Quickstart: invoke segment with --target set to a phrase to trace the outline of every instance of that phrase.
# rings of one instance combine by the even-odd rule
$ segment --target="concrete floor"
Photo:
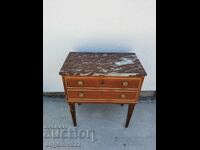
[[[99,104],[88,104],[76,105],[76,109],[77,121],[78,126],[75,128],[72,123],[71,116],[70,114],[64,98],[46,97],[44,95],[43,100],[43,146],[44,150],[84,150],[123,150],[156,150],[156,101],[141,101],[136,105],[128,128],[124,128],[126,117],[127,109],[128,109],[127,105],[122,106],[117,104],[111,104],[107,105]]]

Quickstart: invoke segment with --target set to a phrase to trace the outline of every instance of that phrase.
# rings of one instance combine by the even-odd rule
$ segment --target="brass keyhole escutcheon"
[[[102,86],[104,84],[104,80],[102,80],[101,82]]]
[[[84,97],[84,93],[82,92],[80,92],[79,95],[79,97]]]
[[[125,98],[127,96],[125,94],[121,94],[121,98]]]
[[[78,85],[83,85],[83,81],[78,81]]]
[[[126,81],[124,81],[123,84],[123,86],[128,86],[128,82]]]

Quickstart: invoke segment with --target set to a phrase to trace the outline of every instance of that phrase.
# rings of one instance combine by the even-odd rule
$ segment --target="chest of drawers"
[[[146,72],[138,59],[134,53],[99,53],[77,52],[70,52],[61,69],[59,73],[62,77],[66,99],[70,109],[74,126],[78,125],[76,122],[75,103],[86,103],[123,104],[129,104],[125,127],[128,127],[129,122],[135,105],[138,101],[138,99]]]

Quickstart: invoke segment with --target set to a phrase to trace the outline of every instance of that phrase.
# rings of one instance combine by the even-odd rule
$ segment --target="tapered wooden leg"
[[[129,104],[128,109],[126,121],[125,128],[127,128],[129,124],[131,118],[135,105],[136,104]]]
[[[73,125],[76,126],[77,126],[76,119],[76,115],[75,104],[74,103],[70,103],[69,105],[72,118],[73,122]]]

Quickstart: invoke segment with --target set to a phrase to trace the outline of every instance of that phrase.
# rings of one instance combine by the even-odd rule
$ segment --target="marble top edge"
[[[89,74],[72,74],[60,71],[59,74],[59,75],[74,76],[89,77],[87,76],[102,77],[122,77],[120,76],[124,77],[122,76],[127,77],[142,76],[146,76],[147,75],[146,72],[142,74],[140,73],[113,73],[103,74],[99,73]]]
[[[69,54],[75,53],[79,53],[82,54],[80,53],[89,54],[130,54],[135,55],[135,53],[131,52],[78,52],[70,51]]]

